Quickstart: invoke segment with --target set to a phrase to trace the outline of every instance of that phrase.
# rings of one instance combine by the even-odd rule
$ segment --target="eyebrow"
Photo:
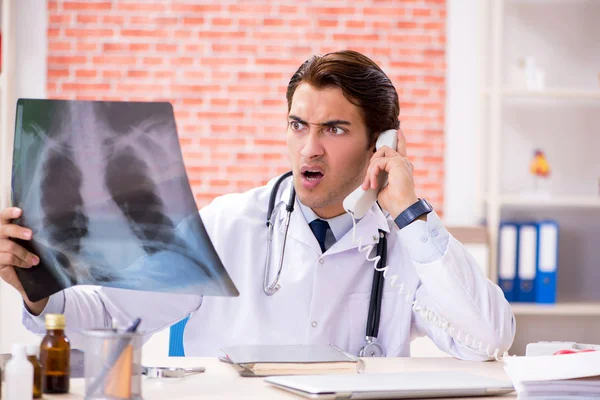
[[[344,120],[338,120],[332,120],[317,124],[318,125],[328,127],[339,125],[346,125],[350,126],[352,124],[348,121]],[[308,125],[309,123],[296,116],[292,115],[289,115],[288,119],[290,119],[303,124]]]

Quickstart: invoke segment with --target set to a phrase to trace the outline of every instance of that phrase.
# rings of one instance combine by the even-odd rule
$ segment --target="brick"
[[[263,14],[267,14],[271,11],[271,7],[269,5],[261,4],[246,4],[239,2],[238,4],[230,5],[228,8],[229,11],[233,13],[244,13]]]
[[[216,12],[221,11],[222,8],[220,4],[216,3],[212,4],[180,4],[176,3],[171,5],[171,9],[173,12],[192,13],[198,13],[203,14],[201,13]]]
[[[129,18],[129,24],[138,25],[147,25],[154,24],[155,22],[155,18],[147,16],[132,16],[130,17]]]
[[[213,26],[229,26],[233,24],[233,19],[231,18],[212,18],[211,22]]]
[[[345,25],[347,28],[356,29],[361,29],[365,28],[366,24],[365,21],[359,20],[350,20],[346,21]]]
[[[362,13],[366,16],[376,16],[397,17],[401,17],[406,14],[405,9],[398,7],[365,7]]]
[[[84,42],[78,41],[76,46],[76,50],[77,52],[90,53],[95,51],[98,49],[99,45],[98,43],[90,42]]]
[[[127,72],[127,76],[133,78],[147,78],[150,74],[150,72],[146,70],[128,70]]]
[[[163,64],[163,58],[157,57],[144,57],[143,60],[143,64],[146,65],[159,65]]]
[[[176,75],[175,71],[169,70],[167,71],[153,71],[152,75],[157,79],[174,78]]]
[[[47,77],[50,78],[60,78],[67,77],[71,74],[67,68],[59,69],[55,69],[51,68],[53,69],[48,69],[47,73]]]
[[[354,7],[309,7],[307,11],[308,11],[309,15],[315,15],[313,14],[322,15],[343,15],[345,16],[354,15],[356,10]]]
[[[62,26],[70,24],[72,20],[72,15],[64,14],[60,14],[62,15],[50,15],[49,18],[49,25],[60,25]]]
[[[92,15],[81,14],[77,15],[76,20],[78,24],[94,24],[98,22],[99,18],[97,15]],[[62,22],[65,23],[69,23],[67,22]]]
[[[125,52],[129,51],[129,45],[125,43],[106,43],[102,45],[104,53],[105,52]]]
[[[114,33],[113,29],[74,29],[76,28],[70,29],[69,28],[65,30],[65,35],[67,36],[79,38],[86,37],[101,37],[105,38],[108,37],[112,37]]]
[[[125,22],[125,18],[124,16],[110,15],[106,15],[102,16],[102,23],[104,24],[108,24],[123,25]]]
[[[50,42],[48,45],[48,50],[52,52],[61,52],[70,51],[73,47],[71,43],[69,42],[61,41],[63,42]]]
[[[336,20],[319,20],[318,23],[318,27],[321,28],[329,28],[338,26],[338,21]]]
[[[112,2],[110,1],[99,2],[77,1],[63,1],[62,4],[63,10],[68,11],[106,11],[112,9]]]
[[[172,53],[177,51],[178,46],[179,45],[175,44],[157,43],[155,46],[156,51],[161,52],[167,52]]]
[[[94,56],[91,61],[95,64],[104,65],[134,65],[137,59],[136,57],[128,56],[106,56]]]
[[[202,71],[195,70],[192,70],[188,71],[184,71],[184,77],[187,81],[188,79],[192,80],[202,80],[206,78],[207,74],[206,72]]]
[[[88,78],[93,78],[97,77],[98,73],[96,70],[91,70],[81,69],[75,71],[75,77],[78,78],[85,78],[90,79]]]
[[[205,18],[201,17],[184,17],[183,20],[184,25],[190,25],[192,26],[203,25],[205,21]]]
[[[87,59],[85,56],[48,56],[47,61],[48,65],[69,65],[84,64]]]
[[[121,35],[124,37],[142,37],[159,38],[163,38],[168,36],[168,31],[161,29],[121,29]]]
[[[47,30],[47,34],[48,38],[56,38],[60,37],[62,32],[61,29],[55,28],[50,28]]]
[[[146,43],[131,43],[129,46],[129,50],[132,52],[139,52],[146,51],[150,50],[150,44]]]
[[[81,91],[88,91],[97,92],[108,91],[110,88],[110,84],[106,83],[76,83],[66,82],[62,84],[62,89],[68,91],[80,92]]]
[[[119,70],[109,70],[105,71],[102,71],[102,77],[105,78],[111,79],[115,78],[119,78],[126,74],[124,73],[126,72]]]
[[[194,59],[190,57],[178,57],[170,59],[169,64],[175,66],[188,66],[193,64],[194,63]]]
[[[283,26],[284,24],[284,20],[279,18],[265,18],[263,22],[264,26],[268,27],[271,26]]]
[[[429,9],[423,9],[415,8],[417,9],[413,9],[412,12],[413,16],[418,17],[427,17],[431,15],[431,10]]]
[[[297,14],[298,12],[298,7],[294,6],[286,5],[280,5],[279,8],[279,13],[282,14]]]
[[[147,0],[144,2],[140,1],[136,1],[132,3],[127,3],[119,2],[117,7],[118,11],[123,11],[146,12],[161,12],[166,11],[167,5],[163,3],[157,2],[150,2]]]

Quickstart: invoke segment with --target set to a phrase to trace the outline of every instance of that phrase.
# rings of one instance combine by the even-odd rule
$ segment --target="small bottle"
[[[5,386],[4,400],[18,400],[29,399],[32,397],[33,389],[33,366],[27,358],[25,345],[19,343],[12,346],[12,358],[7,362],[4,373]]]
[[[45,320],[47,332],[40,345],[40,359],[42,366],[42,371],[43,393],[69,393],[70,365],[70,342],[64,333],[65,323],[64,315],[60,314],[47,314]]]
[[[27,355],[29,360],[34,367],[33,388],[33,399],[42,398],[42,366],[38,358],[39,352],[39,345],[27,345]]]

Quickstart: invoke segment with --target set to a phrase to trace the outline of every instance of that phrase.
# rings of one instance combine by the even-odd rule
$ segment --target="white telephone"
[[[378,176],[378,188],[365,190],[360,186],[351,193],[344,199],[343,204],[344,209],[356,219],[360,219],[365,215],[375,202],[381,189],[383,189],[387,184],[387,173],[381,171]],[[387,146],[396,151],[397,143],[397,131],[393,129],[382,132],[379,136],[376,142],[376,150],[379,150],[382,146]]]

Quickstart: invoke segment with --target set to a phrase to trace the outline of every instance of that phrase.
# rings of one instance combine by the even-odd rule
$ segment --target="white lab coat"
[[[52,296],[41,317],[33,317],[24,310],[23,322],[30,330],[42,332],[44,313],[64,311],[68,327],[67,332],[76,348],[81,344],[77,329],[107,326],[113,318],[123,325],[139,315],[143,321],[141,328],[146,333],[156,332],[192,313],[184,332],[184,347],[186,356],[219,356],[221,347],[242,344],[299,344],[332,343],[354,354],[363,346],[374,267],[356,247],[350,231],[323,254],[303,215],[297,206],[291,217],[280,289],[274,296],[267,296],[262,292],[267,240],[266,213],[273,180],[265,186],[242,193],[219,197],[200,211],[206,229],[223,263],[240,293],[239,297],[208,297],[141,292],[97,287],[74,287]],[[444,351],[461,359],[486,360],[497,349],[501,354],[511,346],[515,330],[514,316],[499,287],[487,280],[473,258],[458,241],[448,235],[435,213],[430,213],[420,235],[403,236],[393,221],[375,205],[357,224],[357,234],[366,244],[374,244],[379,228],[388,232],[388,278],[385,283],[378,339],[389,356],[410,356],[410,341],[416,336],[427,335]],[[271,255],[271,278],[275,273],[280,255],[285,214],[283,204],[289,197],[291,179],[280,187],[275,211],[277,215]],[[411,248],[435,245],[440,256],[425,262],[411,258]],[[392,274],[397,276],[395,286],[403,282],[403,293],[390,284]],[[415,312],[411,305],[416,298],[420,312]]]

